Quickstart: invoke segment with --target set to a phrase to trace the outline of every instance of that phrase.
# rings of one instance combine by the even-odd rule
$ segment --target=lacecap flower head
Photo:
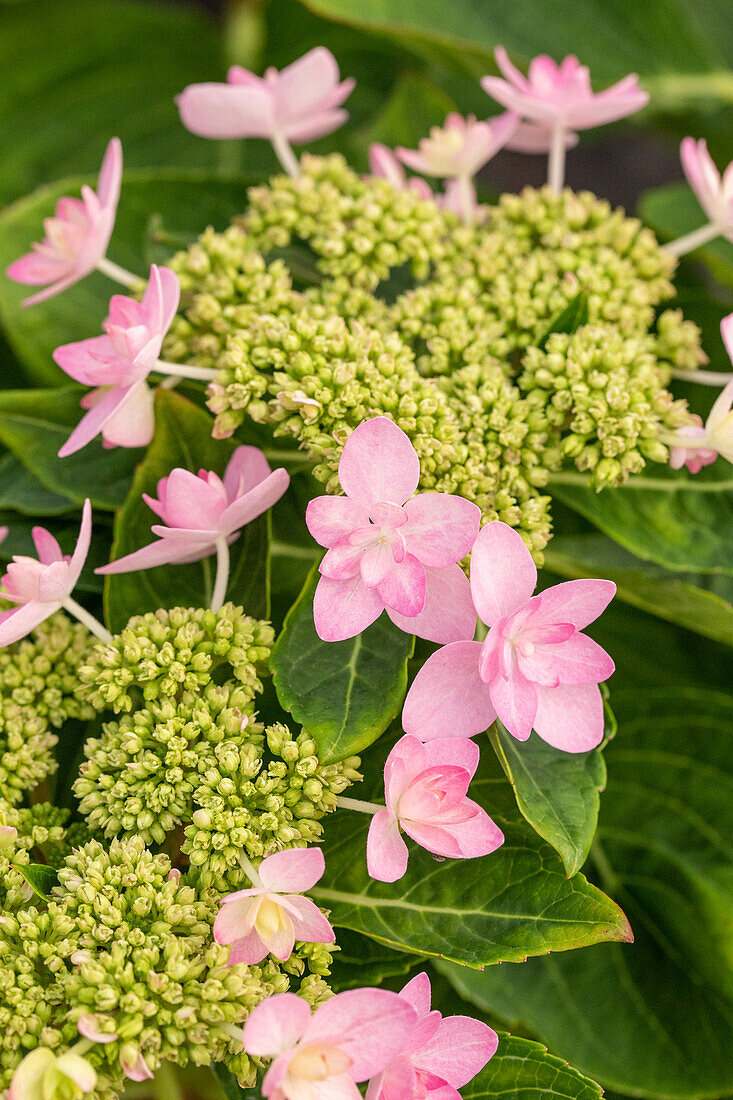
[[[44,221],[45,237],[43,241],[32,246],[33,250],[12,263],[7,269],[7,276],[22,284],[39,285],[45,288],[24,300],[23,305],[28,306],[38,303],[59,293],[82,279],[104,261],[114,225],[122,177],[122,152],[120,140],[114,137],[108,144],[99,174],[96,192],[86,185],[81,188],[81,199],[65,197],[58,201],[54,216]]]
[[[457,564],[468,552],[476,536],[480,520],[479,508],[460,496],[438,493],[415,494],[420,476],[420,461],[406,434],[387,417],[375,417],[356,428],[345,443],[338,467],[339,482],[346,496],[321,496],[309,502],[305,521],[315,540],[329,549],[319,567],[321,575],[314,599],[314,616],[317,633],[324,641],[336,641],[355,636],[376,620],[384,609],[399,628],[433,641],[447,642],[474,632],[475,616],[465,575]]]
[[[471,562],[471,589],[478,616],[491,629],[483,643],[466,639],[437,650],[420,669],[407,696],[402,717],[404,729],[424,740],[449,736],[470,737],[487,729],[497,717],[516,739],[527,740],[533,727],[544,741],[567,752],[586,752],[603,740],[604,725],[603,702],[598,684],[612,674],[615,666],[607,653],[581,630],[599,616],[616,593],[613,581],[588,579],[565,582],[533,595],[537,579],[536,567],[520,536],[505,524],[494,521],[483,528],[473,548]]]

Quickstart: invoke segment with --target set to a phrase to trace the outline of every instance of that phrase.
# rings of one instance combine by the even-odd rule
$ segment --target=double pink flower
[[[180,288],[177,276],[169,268],[153,265],[142,302],[119,294],[112,297],[108,316],[103,324],[105,335],[61,346],[54,351],[54,360],[75,381],[97,388],[81,402],[89,410],[60,449],[58,457],[65,457],[81,449],[100,433],[109,445],[146,446],[152,438],[154,429],[153,396],[147,384],[148,375],[156,369],[165,335],[178,309]]]
[[[417,151],[400,147],[396,149],[397,156],[407,167],[424,175],[446,178],[472,178],[487,161],[491,159],[500,148],[505,145],[516,129],[519,121],[516,115],[508,113],[495,118],[479,121],[473,116],[464,117],[456,113],[449,113],[443,127],[432,127],[430,136],[421,140]]]
[[[354,637],[376,620],[385,608],[392,621],[403,630],[437,642],[449,642],[473,633],[475,618],[468,582],[457,562],[468,553],[479,529],[480,511],[473,503],[455,495],[428,493],[415,495],[420,475],[419,458],[405,433],[387,417],[377,417],[358,426],[345,443],[339,465],[339,479],[346,496],[321,496],[309,502],[305,522],[316,541],[328,548],[319,568],[321,575],[313,602],[316,631],[325,642]]]
[[[85,185],[81,191],[81,199],[65,197],[58,201],[54,216],[44,220],[45,237],[42,242],[33,244],[32,251],[12,263],[7,269],[7,276],[20,283],[45,287],[22,302],[26,306],[36,304],[61,292],[83,278],[104,263],[115,220],[122,177],[122,151],[119,139],[113,138],[108,144],[98,178],[97,191]]]
[[[253,888],[238,891],[225,897],[214,923],[214,937],[217,943],[233,945],[228,965],[239,963],[258,964],[270,953],[283,962],[290,957],[295,941],[319,943],[333,943],[335,939],[333,928],[314,902],[301,894],[313,887],[323,875],[325,867],[323,852],[318,848],[283,850],[262,860],[256,871],[252,868],[248,871],[253,883]]]
[[[370,825],[367,844],[367,868],[372,878],[391,883],[402,877],[407,870],[408,848],[401,834],[402,830],[425,849],[438,856],[458,858],[474,858],[491,853],[505,841],[502,832],[480,806],[467,797],[467,791],[479,762],[479,749],[475,743],[464,738],[440,738],[425,744],[410,735],[401,738],[389,754],[384,771],[386,807],[375,814]]]
[[[598,684],[612,674],[615,666],[607,653],[581,630],[599,616],[615,594],[615,584],[606,580],[579,580],[562,583],[533,596],[538,572],[518,532],[498,521],[484,527],[474,545],[471,561],[471,588],[478,617],[490,628],[484,643],[466,639],[437,650],[421,668],[407,696],[403,712],[403,728],[424,740],[449,736],[470,737],[488,728],[497,716],[516,739],[527,740],[533,727],[544,741],[567,752],[585,752],[599,745],[604,735],[603,701]]]

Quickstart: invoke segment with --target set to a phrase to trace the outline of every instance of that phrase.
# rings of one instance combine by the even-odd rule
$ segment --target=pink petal
[[[339,109],[323,111],[303,119],[293,120],[287,123],[285,130],[286,137],[293,143],[302,143],[312,141],[330,133],[344,124],[348,118],[348,112]],[[341,83],[344,99],[348,95],[355,85],[354,81],[348,80]]]
[[[227,966],[242,964],[250,966],[259,964],[270,953],[268,945],[264,943],[256,930],[252,928],[247,934],[236,940],[232,944]]]
[[[562,583],[544,590],[540,595],[540,603],[532,618],[533,623],[555,623],[560,622],[571,623],[577,630],[581,630],[599,617],[616,593],[616,585],[609,580],[581,579]]]
[[[424,741],[445,737],[468,738],[486,730],[496,718],[489,687],[479,677],[479,659],[481,652],[481,642],[465,641],[450,644],[434,653],[418,672],[405,701],[402,716],[403,729]]]
[[[431,984],[427,972],[421,972],[411,979],[400,991],[399,995],[411,1005],[419,1017],[427,1016],[431,1009]]]
[[[337,87],[340,75],[338,65],[331,51],[324,47],[316,47],[280,71],[274,83],[277,119],[287,124],[294,118],[300,118],[317,113],[325,106],[330,106],[346,97],[347,92],[337,93],[335,101],[331,94]]]
[[[42,622],[60,608],[62,602],[54,603],[43,602],[34,599],[23,605],[5,612],[0,622],[0,647],[5,647],[23,638]]]
[[[90,500],[87,498],[84,503],[79,533],[74,551],[69,563],[69,577],[70,591],[76,585],[87,557],[89,550],[91,538],[91,530],[92,512]]]
[[[97,183],[97,193],[101,206],[116,211],[120,193],[123,163],[122,148],[119,138],[113,137],[109,142],[106,149],[100,170]]]
[[[283,468],[278,468],[227,507],[220,517],[220,526],[223,533],[230,534],[238,530],[271,508],[286,492],[290,480],[288,472]]]
[[[393,1060],[379,1076],[379,1088],[371,1096],[380,1096],[382,1100],[409,1100],[416,1095],[418,1083],[416,1073],[409,1055],[404,1054]],[[367,1100],[370,1100],[370,1094],[367,1090]]]
[[[602,696],[596,684],[562,685],[553,688],[537,687],[537,709],[534,725],[537,734],[550,745],[563,751],[576,753],[589,751],[602,743],[604,732],[604,717]]]
[[[203,83],[188,86],[176,99],[182,123],[191,132],[203,137],[218,139],[256,137],[270,137],[274,131],[273,104],[272,95],[262,86],[229,85],[221,83]]]
[[[402,190],[406,183],[405,173],[394,153],[386,145],[379,143],[371,143],[368,151],[370,171],[373,176],[387,180],[397,191]]]
[[[56,561],[44,569],[38,580],[38,598],[44,602],[61,602],[70,594],[73,587],[70,583],[69,566],[66,561]]]
[[[454,822],[445,822],[438,818],[433,822],[409,821],[403,823],[404,831],[422,847],[435,854],[456,858],[477,858],[491,853],[504,843],[504,835],[485,811],[470,799],[465,799],[463,805],[469,816],[464,821]]]
[[[107,334],[60,346],[53,351],[53,359],[69,377],[85,385],[98,386],[116,384],[123,381],[129,365],[120,362],[112,341]]]
[[[572,685],[598,683],[607,679],[613,674],[615,666],[613,661],[603,648],[586,635],[576,632],[571,638],[559,644],[539,647],[535,650],[535,655],[541,653],[556,676],[560,683]],[[531,673],[531,657],[528,661],[520,658],[520,668],[525,676],[534,679]]]
[[[540,688],[524,678],[519,672],[507,679],[500,675],[492,677],[489,684],[491,699],[499,719],[509,732],[519,740],[528,740],[534,723],[537,710],[537,699]]]
[[[42,564],[47,565],[57,561],[61,561],[65,558],[55,537],[45,529],[39,526],[35,526],[32,530],[32,536],[38,558]]]
[[[304,1044],[327,1040],[340,1048],[353,1059],[347,1075],[354,1081],[364,1081],[385,1068],[406,1046],[416,1021],[414,1010],[395,993],[379,989],[356,989],[337,994],[318,1008],[309,1022],[303,1037]]]
[[[424,769],[407,787],[399,800],[399,820],[401,824],[407,821],[425,821],[429,823],[438,815],[459,805],[466,794],[471,777],[465,768],[441,762]]]
[[[525,604],[531,597],[537,581],[537,571],[530,554],[519,534],[512,528],[498,520],[486,525],[478,535],[471,556],[471,590],[474,603],[480,619],[489,627],[498,619],[513,613]]]
[[[465,737],[458,737],[450,735],[428,741],[423,747],[423,767],[428,768],[440,765],[446,765],[460,768],[468,772],[470,777],[474,775],[479,763],[480,755],[479,746],[473,741]]]
[[[161,539],[95,570],[95,574],[108,575],[135,571],[156,567],[160,565],[186,561],[190,548],[184,543],[175,542],[169,539]],[[214,552],[213,542],[208,548],[208,555]],[[198,551],[200,544],[194,543]],[[205,552],[200,556],[208,556]]]
[[[300,893],[310,890],[321,878],[326,868],[322,849],[315,847],[290,849],[275,853],[263,859],[258,868],[258,873],[266,889],[273,892],[288,893]]]
[[[369,525],[369,511],[366,506],[347,497],[331,496],[322,496],[309,501],[306,511],[306,524],[311,535],[323,547],[333,547],[335,543],[346,537],[356,528]]]
[[[475,630],[476,614],[467,577],[459,565],[455,564],[438,569],[426,568],[426,595],[424,608],[417,616],[409,617],[400,614],[392,608],[387,608],[389,616],[400,629],[441,645],[472,638]]]
[[[426,493],[417,495],[406,504],[405,509],[409,520],[402,530],[409,552],[413,554],[426,566],[441,567],[458,562],[469,552],[478,534],[481,514],[477,506],[461,497],[442,493]]]
[[[20,257],[9,265],[6,270],[6,275],[11,279],[17,282],[28,285],[44,285],[62,279],[70,277],[75,278],[70,271],[71,261],[62,260],[36,251],[32,251]]]
[[[342,489],[350,497],[367,506],[383,501],[402,505],[416,491],[420,470],[419,459],[408,437],[393,421],[385,417],[376,417],[359,425],[346,440],[339,465],[339,478]]]
[[[498,1046],[498,1036],[489,1026],[482,1022],[466,1016],[452,1016],[442,1020],[435,1034],[413,1057],[414,1063],[421,1069],[427,1070],[442,1078],[455,1088],[461,1088],[474,1078],[495,1054]]]
[[[333,943],[335,939],[335,933],[330,923],[317,906],[310,898],[297,895],[288,896],[289,908],[294,911],[291,915],[295,937],[296,941],[319,943]]]
[[[401,878],[407,870],[408,849],[400,834],[399,827],[394,817],[385,809],[375,814],[370,824],[367,842],[367,868],[370,876],[380,881],[393,882]]]
[[[58,452],[58,456],[62,458],[71,455],[84,447],[102,431],[107,421],[113,416],[120,411],[126,401],[134,397],[137,385],[126,387],[114,386],[86,413]]]
[[[158,266],[153,264],[150,269],[149,278],[141,304],[147,323],[148,330],[161,339],[168,330],[178,308],[180,297],[180,284],[177,276],[171,268]]]
[[[395,566],[395,561],[390,544],[386,541],[380,540],[363,550],[359,560],[360,571],[363,582],[370,588],[377,588],[386,581]]]
[[[105,423],[102,430],[103,441],[106,445],[134,448],[147,446],[153,438],[155,427],[154,398],[153,392],[144,380],[133,386],[129,397]]]
[[[123,1072],[127,1078],[135,1082],[140,1082],[152,1079],[153,1074],[142,1055],[138,1054],[136,1061],[132,1064],[124,1062],[123,1058],[120,1059]]]
[[[281,928],[269,937],[265,944],[269,954],[283,962],[288,960],[292,954],[295,940],[294,930],[293,925],[291,920],[286,920],[286,928]]]
[[[269,464],[263,452],[257,447],[246,445],[241,445],[234,451],[228,463],[224,474],[223,481],[229,503],[233,502],[237,497],[242,496],[266,479],[271,472]]]
[[[82,1057],[71,1050],[67,1050],[56,1059],[56,1070],[72,1080],[79,1090],[83,1093],[90,1093],[95,1089],[97,1082],[97,1074],[91,1064]],[[42,1093],[44,1096],[45,1089]]]
[[[376,620],[384,609],[384,603],[377,591],[366,587],[360,576],[347,580],[340,581],[321,576],[315,593],[313,606],[315,627],[318,635],[324,641],[341,641],[359,634]]]
[[[221,518],[226,506],[226,500],[222,485],[220,490],[206,480],[182,468],[174,468],[168,476],[166,491],[166,526],[195,530],[219,528]]]
[[[255,910],[259,903],[258,897],[238,898],[224,900],[215,918],[213,928],[213,935],[216,943],[226,945],[232,944],[248,935],[252,929]]]
[[[494,54],[497,66],[502,74],[509,83],[521,91],[530,91],[530,84],[526,78],[517,67],[513,65],[505,48],[500,45],[495,48]]]
[[[347,537],[328,550],[321,561],[319,567],[319,572],[324,576],[337,581],[342,581],[362,576],[360,567],[365,548],[361,545],[353,545]]]
[[[385,606],[408,618],[414,618],[425,608],[427,582],[425,568],[413,555],[407,554],[400,563],[394,562],[392,568],[377,588],[381,600]]]
[[[251,1013],[245,1023],[243,1033],[243,1044],[246,1052],[254,1056],[273,1057],[287,1051],[297,1044],[311,1020],[311,1011],[306,1001],[291,992],[271,996],[259,1004]]]

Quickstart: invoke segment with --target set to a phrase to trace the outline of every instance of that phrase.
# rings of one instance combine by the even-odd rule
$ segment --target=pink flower
[[[519,121],[516,115],[508,113],[491,120],[477,121],[475,116],[463,117],[456,113],[450,113],[446,119],[445,127],[432,127],[429,137],[420,140],[418,152],[400,147],[396,151],[398,158],[408,167],[425,175],[452,178],[471,178],[507,142],[517,126]]]
[[[518,532],[497,520],[484,527],[474,545],[471,563],[471,591],[480,618],[490,629],[484,643],[466,640],[449,645],[433,654],[421,668],[407,696],[403,712],[403,728],[425,740],[449,736],[470,737],[488,728],[497,715],[509,732],[519,740],[527,740],[533,727],[546,743],[568,752],[585,752],[597,746],[603,738],[603,705],[598,683],[612,675],[614,663],[601,647],[580,631],[599,616],[614,595],[616,585],[606,580],[578,580],[562,583],[533,596],[538,572]]]
[[[79,536],[72,556],[64,556],[56,539],[45,528],[33,527],[32,535],[39,559],[15,555],[2,579],[3,590],[0,594],[3,598],[15,602],[17,606],[0,614],[0,646],[6,646],[19,640],[62,607],[69,598],[78,580],[89,550],[91,535],[91,505],[88,499],[84,503]]]
[[[353,78],[339,82],[338,66],[333,54],[325,47],[317,47],[281,71],[269,67],[262,78],[238,66],[231,67],[227,74],[227,83],[209,83],[189,85],[176,99],[183,125],[199,136],[216,139],[259,137],[272,140],[279,136],[296,143],[308,142],[328,134],[343,124],[349,115],[340,107],[355,85]]]
[[[707,431],[698,415],[692,414],[693,423],[684,426],[676,430],[675,436],[681,440],[697,440],[700,445],[696,447],[676,445],[670,441],[670,451],[669,464],[672,469],[680,469],[685,465],[691,474],[698,474],[703,467],[715,462],[718,457],[718,452],[704,445],[707,439]]]
[[[481,81],[483,89],[505,108],[518,114],[525,120],[545,128],[548,132],[558,127],[564,130],[583,130],[623,118],[645,106],[650,96],[638,86],[638,77],[632,74],[600,93],[593,93],[588,68],[581,65],[575,56],[566,56],[559,66],[550,56],[540,55],[531,61],[527,78],[511,63],[504,47],[497,47],[495,54],[497,64],[504,78],[485,76]]]
[[[472,183],[463,180],[453,179],[446,182],[444,193],[436,197],[436,202],[440,209],[449,211],[470,224],[477,224],[484,221],[488,212],[488,207],[478,202],[476,191]]]
[[[440,738],[426,744],[407,734],[400,739],[389,754],[384,769],[386,808],[375,814],[370,825],[367,844],[367,864],[369,875],[381,881],[392,882],[402,877],[407,869],[408,849],[401,835],[401,829],[422,847],[436,855],[457,858],[473,858],[491,853],[505,841],[502,832],[479,805],[466,797],[467,789],[479,763],[479,750],[475,743],[463,738]]]
[[[733,240],[733,161],[725,170],[721,177],[708,151],[705,139],[697,141],[691,137],[685,137],[681,144],[680,151],[682,166],[687,179],[710,223],[718,227],[721,234]]]
[[[7,276],[22,284],[41,285],[44,289],[24,300],[22,305],[29,306],[54,296],[82,279],[104,261],[114,225],[122,175],[122,153],[120,140],[114,137],[108,144],[99,174],[97,192],[86,185],[82,187],[81,199],[63,197],[56,205],[55,216],[44,221],[45,237],[41,244],[34,243],[31,252],[14,261],[7,269]]]
[[[397,994],[381,989],[357,989],[340,993],[318,1007],[312,1016],[307,1002],[292,992],[271,996],[254,1009],[244,1025],[243,1037],[244,1049],[250,1056],[274,1058],[262,1084],[262,1095],[278,1100],[361,1100],[356,1083],[367,1080],[379,1073],[406,1047],[416,1023],[415,1010]]]
[[[54,360],[71,378],[85,385],[100,387],[81,401],[88,411],[59,451],[59,457],[66,457],[82,448],[101,432],[109,445],[143,446],[152,439],[154,425],[151,394],[146,384],[147,377],[157,366],[163,340],[178,307],[180,292],[179,280],[172,270],[152,265],[148,284],[141,302],[122,295],[114,295],[110,302],[110,312],[104,323],[105,335],[61,346],[54,351]]]
[[[733,464],[733,379],[732,377],[714,402],[704,426],[700,418],[695,416],[696,423],[680,428],[671,436],[663,438],[670,446],[670,466],[675,470],[685,466],[695,475],[702,467],[711,464],[719,455]],[[721,333],[727,351],[733,362],[733,312],[721,321]],[[698,440],[699,444],[692,447],[679,444],[675,445],[675,440],[682,442],[687,439]]]
[[[219,539],[232,543],[241,528],[271,507],[285,492],[289,483],[289,474],[282,468],[271,471],[263,453],[257,447],[241,446],[233,453],[222,480],[216,473],[202,470],[197,475],[178,467],[157,483],[158,499],[143,493],[143,499],[164,523],[152,525],[152,533],[159,537],[157,541],[96,570],[99,574],[116,574],[150,568],[169,563],[185,563],[197,561],[214,553]]]
[[[418,1016],[418,1023],[405,1050],[378,1075],[370,1080],[366,1095],[366,1100],[439,1100],[461,1100],[458,1090],[475,1077],[494,1055],[498,1046],[498,1036],[487,1024],[466,1016],[442,1017],[439,1011],[431,1011],[431,987],[428,975],[423,971],[405,985],[399,995],[412,1006]]]
[[[137,1082],[152,1079],[153,1075],[143,1056],[134,1042],[123,1043],[120,1053],[120,1065],[125,1076],[130,1080]]]
[[[239,891],[225,897],[214,923],[214,938],[217,943],[233,945],[228,965],[239,963],[258,964],[270,953],[283,962],[290,957],[295,942],[333,943],[335,939],[333,928],[312,900],[300,895],[315,885],[323,875],[325,867],[323,853],[317,848],[283,850],[262,860],[253,879],[253,888]]]
[[[385,179],[391,184],[396,191],[411,190],[421,198],[428,200],[433,198],[433,193],[427,181],[417,177],[413,177],[408,180],[403,167],[391,149],[380,143],[372,143],[369,148],[369,163],[372,176]]]
[[[107,1044],[116,1041],[119,1035],[114,1031],[106,1031],[102,1030],[103,1023],[111,1019],[111,1017],[99,1016],[92,1013],[85,1013],[77,1020],[77,1027],[78,1031],[83,1037],[96,1043]]]
[[[433,641],[446,642],[473,632],[475,617],[466,576],[456,563],[470,551],[480,520],[479,508],[459,496],[437,493],[414,494],[421,474],[418,456],[404,432],[386,417],[376,417],[358,426],[346,441],[339,464],[339,480],[346,497],[322,496],[309,502],[305,520],[313,538],[328,549],[320,565],[321,576],[314,599],[314,616],[317,633],[324,641],[337,641],[357,635],[377,619],[385,608],[397,627]]]

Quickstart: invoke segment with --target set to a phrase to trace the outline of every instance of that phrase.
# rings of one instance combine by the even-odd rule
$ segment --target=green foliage
[[[600,1087],[561,1059],[549,1054],[546,1048],[528,1039],[501,1033],[497,1052],[487,1065],[461,1092],[463,1100],[491,1100],[504,1095],[532,1100],[599,1100],[604,1092]]]
[[[272,656],[273,679],[280,703],[315,740],[321,760],[328,763],[353,755],[372,744],[387,728],[401,708],[407,685],[407,662],[413,651],[414,639],[392,624],[385,613],[371,626],[353,639],[334,643],[323,642],[317,635],[313,620],[313,598],[320,574],[315,567],[287,617]]]
[[[50,900],[51,889],[58,884],[58,872],[53,868],[43,864],[30,863],[17,865],[20,873],[32,889],[35,895],[45,901]]]

